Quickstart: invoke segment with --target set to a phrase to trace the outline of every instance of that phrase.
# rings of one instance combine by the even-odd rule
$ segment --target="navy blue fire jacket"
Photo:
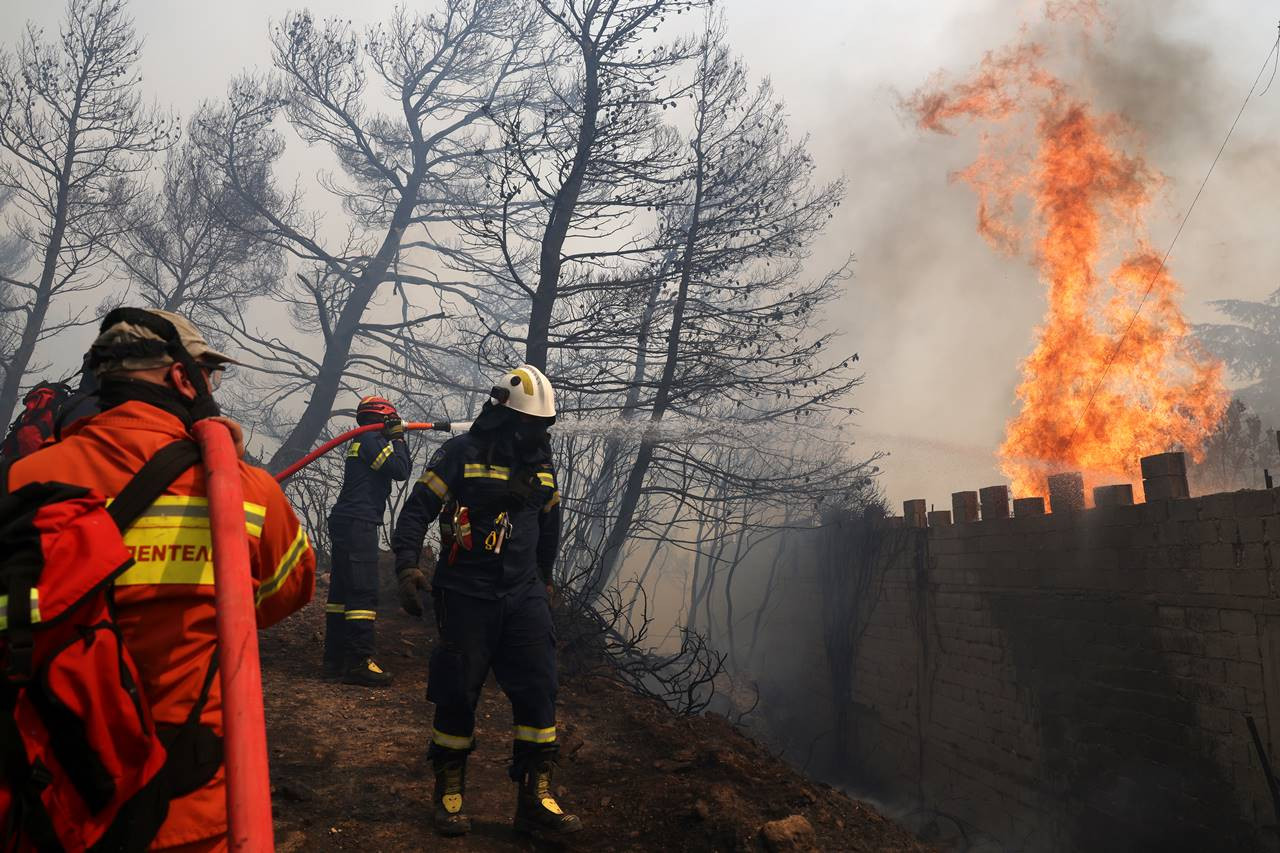
[[[331,511],[330,517],[345,518],[381,523],[388,502],[393,481],[405,481],[411,473],[411,460],[407,445],[402,436],[390,441],[379,431],[372,431],[356,436],[350,443],[346,457],[343,484],[340,494]]]
[[[560,498],[548,448],[523,459],[513,459],[513,451],[500,452],[472,431],[450,439],[436,451],[399,514],[391,541],[397,572],[417,566],[426,533],[433,520],[440,516],[441,547],[432,586],[491,600],[525,590],[538,579],[538,589],[550,582],[560,538]]]

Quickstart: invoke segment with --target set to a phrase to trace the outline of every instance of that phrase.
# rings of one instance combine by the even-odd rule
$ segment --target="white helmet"
[[[528,364],[523,364],[503,375],[491,392],[491,397],[496,404],[505,405],[511,409],[528,415],[543,418],[554,418],[556,414],[554,392],[548,378],[537,368]]]

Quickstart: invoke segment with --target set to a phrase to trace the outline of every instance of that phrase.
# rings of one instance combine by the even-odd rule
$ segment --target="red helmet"
[[[364,397],[360,402],[356,411],[357,421],[366,418],[370,420],[399,416],[396,408],[384,397],[374,395]]]

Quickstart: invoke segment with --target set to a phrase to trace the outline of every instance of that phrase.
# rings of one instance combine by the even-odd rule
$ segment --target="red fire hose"
[[[269,853],[274,850],[273,827],[255,605],[248,545],[244,529],[244,501],[238,456],[227,426],[207,419],[195,423],[193,431],[201,447],[209,501],[215,583],[216,623],[223,716],[225,765],[227,784],[228,839],[230,850],[251,853]]]
[[[277,482],[282,482],[304,467],[338,446],[346,442],[357,435],[383,429],[384,425],[379,423],[356,427],[326,442],[279,473],[275,475]],[[405,430],[425,430],[450,431],[456,426],[448,422],[440,422],[436,423],[427,422],[423,423],[404,423]]]

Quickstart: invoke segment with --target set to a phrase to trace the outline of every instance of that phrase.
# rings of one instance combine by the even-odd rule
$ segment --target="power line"
[[[1217,165],[1261,79],[1273,57],[1280,63],[1280,26],[1278,26],[1278,34],[1241,106],[1166,251],[1152,276],[1134,313],[1104,366],[1072,433],[1072,440],[1077,434],[1095,399],[1109,370],[1133,327],[1153,288],[1156,281],[1166,268],[1168,260],[1180,236]]]

